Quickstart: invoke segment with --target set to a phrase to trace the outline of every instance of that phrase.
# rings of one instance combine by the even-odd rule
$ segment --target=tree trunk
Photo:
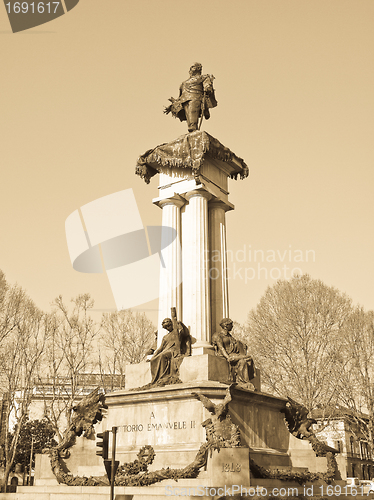
[[[1,491],[5,493],[6,493],[6,489],[8,482],[10,471],[11,471],[12,463],[6,465],[4,471],[4,475],[1,482]]]

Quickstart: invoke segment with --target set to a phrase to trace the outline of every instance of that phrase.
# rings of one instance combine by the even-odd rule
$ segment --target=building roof
[[[367,414],[357,411],[339,405],[337,406],[324,408],[323,410],[318,408],[311,411],[311,417],[318,420],[325,419],[325,420],[330,419],[345,419],[354,417],[358,417],[365,420],[370,418]]]

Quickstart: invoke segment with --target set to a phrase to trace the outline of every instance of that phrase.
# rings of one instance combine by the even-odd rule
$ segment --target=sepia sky
[[[196,61],[203,63],[203,72],[215,75],[217,106],[201,127],[247,162],[251,177],[242,181],[230,181],[230,200],[237,209],[227,214],[230,316],[243,323],[250,309],[255,307],[267,287],[297,268],[347,293],[355,303],[374,309],[374,222],[373,199],[374,177],[374,0],[189,0],[82,0],[67,14],[47,24],[13,35],[4,8],[0,6],[0,135],[1,139],[0,228],[0,266],[10,283],[22,285],[40,308],[48,310],[53,299],[61,293],[66,300],[89,291],[95,300],[96,313],[116,307],[106,275],[76,273],[71,265],[65,238],[65,220],[74,210],[95,199],[132,187],[144,225],[161,224],[161,211],[150,202],[157,194],[157,178],[147,185],[134,173],[137,157],[149,149],[187,133],[186,125],[161,112],[171,96],[177,97],[180,83],[187,78],[190,65]],[[140,306],[156,322],[157,300]]]

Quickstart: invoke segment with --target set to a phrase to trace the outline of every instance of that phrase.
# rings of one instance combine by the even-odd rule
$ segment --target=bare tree
[[[373,444],[374,434],[374,311],[365,312],[362,307],[357,307],[349,319],[345,333],[342,337],[341,341],[345,351],[344,366],[341,367],[344,372],[345,379],[340,392],[340,398],[342,405],[349,410],[347,416],[353,424],[351,429],[357,429],[357,438],[364,439]]]
[[[3,313],[3,307],[8,286],[5,276],[5,275],[0,269],[0,310],[2,315]]]
[[[239,322],[233,321],[233,330],[231,333],[235,338],[241,341],[246,344],[247,344],[248,340],[248,330],[246,326],[247,325],[240,324]]]
[[[59,344],[59,328],[61,324],[61,317],[60,319],[55,311],[48,316],[50,334],[46,344],[42,362],[36,378],[36,395],[42,396],[44,405],[44,416],[52,426],[55,432],[58,441],[62,441],[62,428],[63,424],[62,420],[66,419],[66,412],[71,403],[70,397],[66,397],[66,393],[69,393],[68,384],[66,374],[66,365],[64,361],[64,353]]]
[[[20,430],[27,417],[33,393],[34,383],[34,377],[40,363],[48,331],[45,316],[26,295],[20,288],[14,287],[7,292],[12,299],[17,297],[16,304],[11,315],[2,316],[6,323],[11,316],[13,325],[11,329],[7,326],[8,332],[0,344],[0,371],[6,396],[7,403],[3,409],[3,424],[5,468],[1,487],[5,491],[10,471],[13,465],[18,443]]]
[[[23,318],[23,309],[25,303],[28,299],[27,295],[23,289],[17,285],[13,286],[7,284],[4,273],[0,270],[0,344],[17,326]]]
[[[54,302],[54,312],[48,317],[50,332],[48,342],[46,346],[44,360],[44,367],[39,374],[39,384],[38,388],[44,398],[45,416],[53,426],[58,440],[62,439],[61,430],[63,420],[70,426],[71,409],[77,399],[81,398],[85,387],[92,386],[92,381],[90,376],[98,365],[98,361],[95,357],[95,343],[99,333],[99,327],[89,315],[89,311],[93,306],[94,302],[88,294],[84,294],[72,299],[73,308],[70,312],[60,295]]]
[[[286,281],[281,279],[273,286],[267,289],[256,309],[249,314],[247,328],[248,338],[247,342],[261,371],[263,383],[270,392],[295,399],[311,410],[320,405],[326,407],[337,402],[343,378],[341,368],[344,363],[342,336],[346,330],[346,325],[352,311],[351,300],[336,289],[328,286],[319,280],[313,280],[308,274]]]
[[[103,314],[101,326],[102,326],[102,343],[105,348],[102,357],[102,365],[103,369],[111,374],[118,374],[124,381],[125,369],[125,364],[132,364],[141,362],[145,357],[148,350],[152,347],[154,340],[154,326],[150,320],[144,314],[135,313],[130,310],[124,310],[108,314]]]

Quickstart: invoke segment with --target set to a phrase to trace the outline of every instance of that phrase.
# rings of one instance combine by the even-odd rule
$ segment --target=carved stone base
[[[132,462],[144,446],[152,446],[156,455],[154,461],[148,468],[149,472],[158,471],[163,468],[183,469],[193,462],[202,444],[206,442],[207,421],[214,418],[215,412],[208,403],[204,403],[208,398],[216,410],[227,397],[227,385],[216,381],[184,383],[138,391],[116,391],[106,395],[107,415],[103,421],[95,426],[96,433],[117,427],[117,437],[116,458],[122,464]],[[188,480],[191,484],[215,487],[224,484],[233,484],[252,485],[248,465],[250,458],[258,465],[264,467],[313,467],[315,462],[313,450],[309,442],[300,442],[289,433],[281,411],[286,407],[287,400],[259,392],[244,389],[233,385],[230,390],[231,397],[228,408],[230,420],[240,431],[241,447],[223,448],[209,456],[213,461],[201,469],[197,478]],[[94,442],[79,438],[75,446],[70,449],[72,455],[64,463],[72,475],[87,476],[96,475],[100,469],[94,449]],[[47,463],[37,460],[37,469],[45,469],[36,471],[37,485],[52,486],[51,473],[47,474]],[[206,354],[206,369],[212,359],[218,362],[224,361]],[[184,361],[196,363],[197,357],[192,357]],[[196,378],[201,373],[200,368],[196,366]],[[226,472],[234,475],[232,480],[225,476]],[[188,374],[193,374],[194,370],[189,366]],[[111,440],[110,439],[109,456],[111,452]]]
[[[102,423],[104,430],[119,426],[117,437],[117,449],[118,457],[121,462],[134,460],[141,447],[150,444],[156,452],[156,458],[149,470],[154,470],[164,467],[181,468],[189,464],[194,458],[200,446],[206,439],[206,433],[202,423],[211,418],[211,414],[193,394],[196,393],[204,395],[216,404],[223,403],[228,385],[213,381],[181,383],[179,384],[142,391],[119,391],[108,394],[105,401],[108,406],[107,418]],[[285,406],[286,401],[261,393],[235,387],[229,409],[231,421],[239,427],[243,446],[247,446],[250,454],[252,448],[261,449],[265,455],[270,451],[276,450],[272,461],[274,465],[290,465],[288,453],[289,433],[284,421],[283,415],[279,410]],[[188,360],[195,363],[196,357],[192,357]],[[189,369],[190,375],[194,371]]]

